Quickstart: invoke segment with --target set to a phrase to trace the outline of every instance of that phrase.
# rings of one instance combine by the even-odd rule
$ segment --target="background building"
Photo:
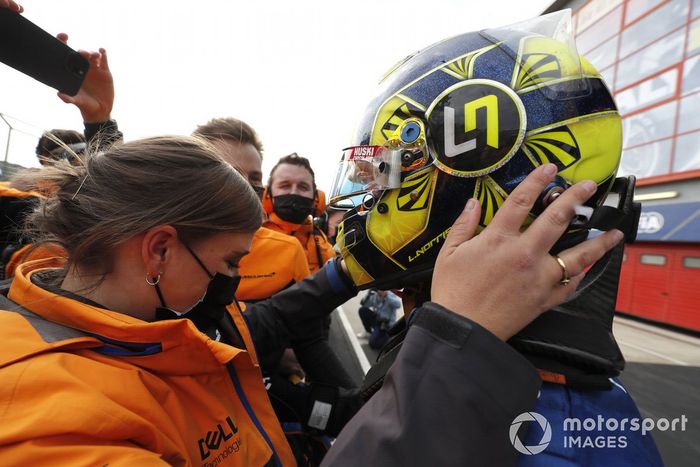
[[[617,307],[619,311],[693,330],[700,330],[700,0],[572,0],[554,2],[544,13],[571,7],[573,14],[573,26],[578,50],[600,71],[614,95],[623,119],[623,154],[618,176],[635,175],[638,179],[636,200],[642,202],[643,209],[637,243],[627,247],[622,274]]]

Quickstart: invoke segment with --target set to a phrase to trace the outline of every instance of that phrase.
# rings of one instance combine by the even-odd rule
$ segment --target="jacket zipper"
[[[227,363],[226,366],[230,377],[232,381],[237,394],[245,409],[248,415],[251,419],[260,433],[263,437],[272,451],[272,457],[275,466],[283,467],[280,459],[271,440],[263,428],[262,425],[254,413],[246,397],[242,387],[235,372],[235,369],[232,368],[232,363]]]

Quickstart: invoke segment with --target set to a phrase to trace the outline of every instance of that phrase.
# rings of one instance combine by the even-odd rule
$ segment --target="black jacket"
[[[345,370],[335,354],[331,351],[324,334],[324,323],[327,316],[337,307],[357,294],[357,290],[340,269],[339,259],[331,261],[315,274],[265,300],[247,305],[245,316],[259,356],[279,355],[279,351],[293,346],[299,362],[306,372],[310,380],[336,387],[353,388],[355,384]]]
[[[321,465],[334,467],[353,466],[492,466],[515,465],[517,454],[509,438],[510,425],[516,416],[533,408],[541,382],[534,368],[527,360],[505,343],[477,324],[455,314],[438,305],[428,302],[416,311],[403,345],[381,388],[345,427]]]

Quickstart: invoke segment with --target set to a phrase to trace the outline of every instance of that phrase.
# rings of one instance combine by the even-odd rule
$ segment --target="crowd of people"
[[[575,362],[567,333],[554,327],[556,352],[541,352],[542,337],[533,326],[587,285],[585,272],[615,251],[628,232],[617,223],[599,236],[585,238],[591,225],[576,223],[582,204],[594,209],[611,189],[613,177],[575,175],[551,157],[523,169],[518,155],[495,160],[487,148],[475,162],[458,157],[470,145],[442,139],[431,114],[411,109],[400,124],[376,122],[376,115],[399,115],[401,108],[370,108],[370,121],[340,165],[362,167],[361,184],[351,168],[340,173],[327,201],[308,159],[295,153],[278,158],[263,184],[263,143],[252,126],[235,117],[213,117],[186,136],[164,136],[127,141],[111,115],[116,92],[105,49],[79,52],[91,65],[78,94],[58,96],[82,112],[84,132],[54,129],[44,133],[36,149],[42,168],[24,171],[0,186],[2,217],[0,310],[0,380],[0,460],[10,466],[43,457],[59,465],[427,465],[534,465],[535,457],[518,456],[508,432],[516,416],[567,397],[616,405],[620,414],[639,414],[629,395],[615,393],[614,372]],[[383,352],[360,388],[329,343],[330,312],[365,289],[359,312],[371,346]],[[488,44],[465,34],[416,59],[447,63]],[[582,463],[612,459],[618,465],[660,465],[653,441],[634,439],[634,456],[578,459]],[[501,166],[514,179],[496,208],[473,188],[471,170],[495,188]],[[404,92],[415,70],[408,65],[381,92]],[[477,81],[465,75],[461,84],[430,84],[431,94],[463,91]],[[582,374],[595,383],[591,388],[567,384]],[[12,0],[0,0],[0,6],[21,14],[22,8]],[[612,149],[606,166],[618,164],[621,150]],[[500,83],[496,90],[508,96],[515,92]],[[449,121],[446,106],[437,120]],[[614,119],[614,108],[598,110]],[[562,375],[557,385],[545,375]],[[575,129],[574,116],[561,116]]]

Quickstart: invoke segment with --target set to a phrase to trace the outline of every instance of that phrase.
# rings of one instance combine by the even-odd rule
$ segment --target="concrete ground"
[[[642,416],[657,419],[663,418],[672,419],[685,415],[688,419],[686,432],[656,431],[652,434],[667,466],[697,466],[700,453],[700,339],[635,321],[617,317],[614,324],[614,333],[627,361],[627,366],[620,378],[638,405]]]

